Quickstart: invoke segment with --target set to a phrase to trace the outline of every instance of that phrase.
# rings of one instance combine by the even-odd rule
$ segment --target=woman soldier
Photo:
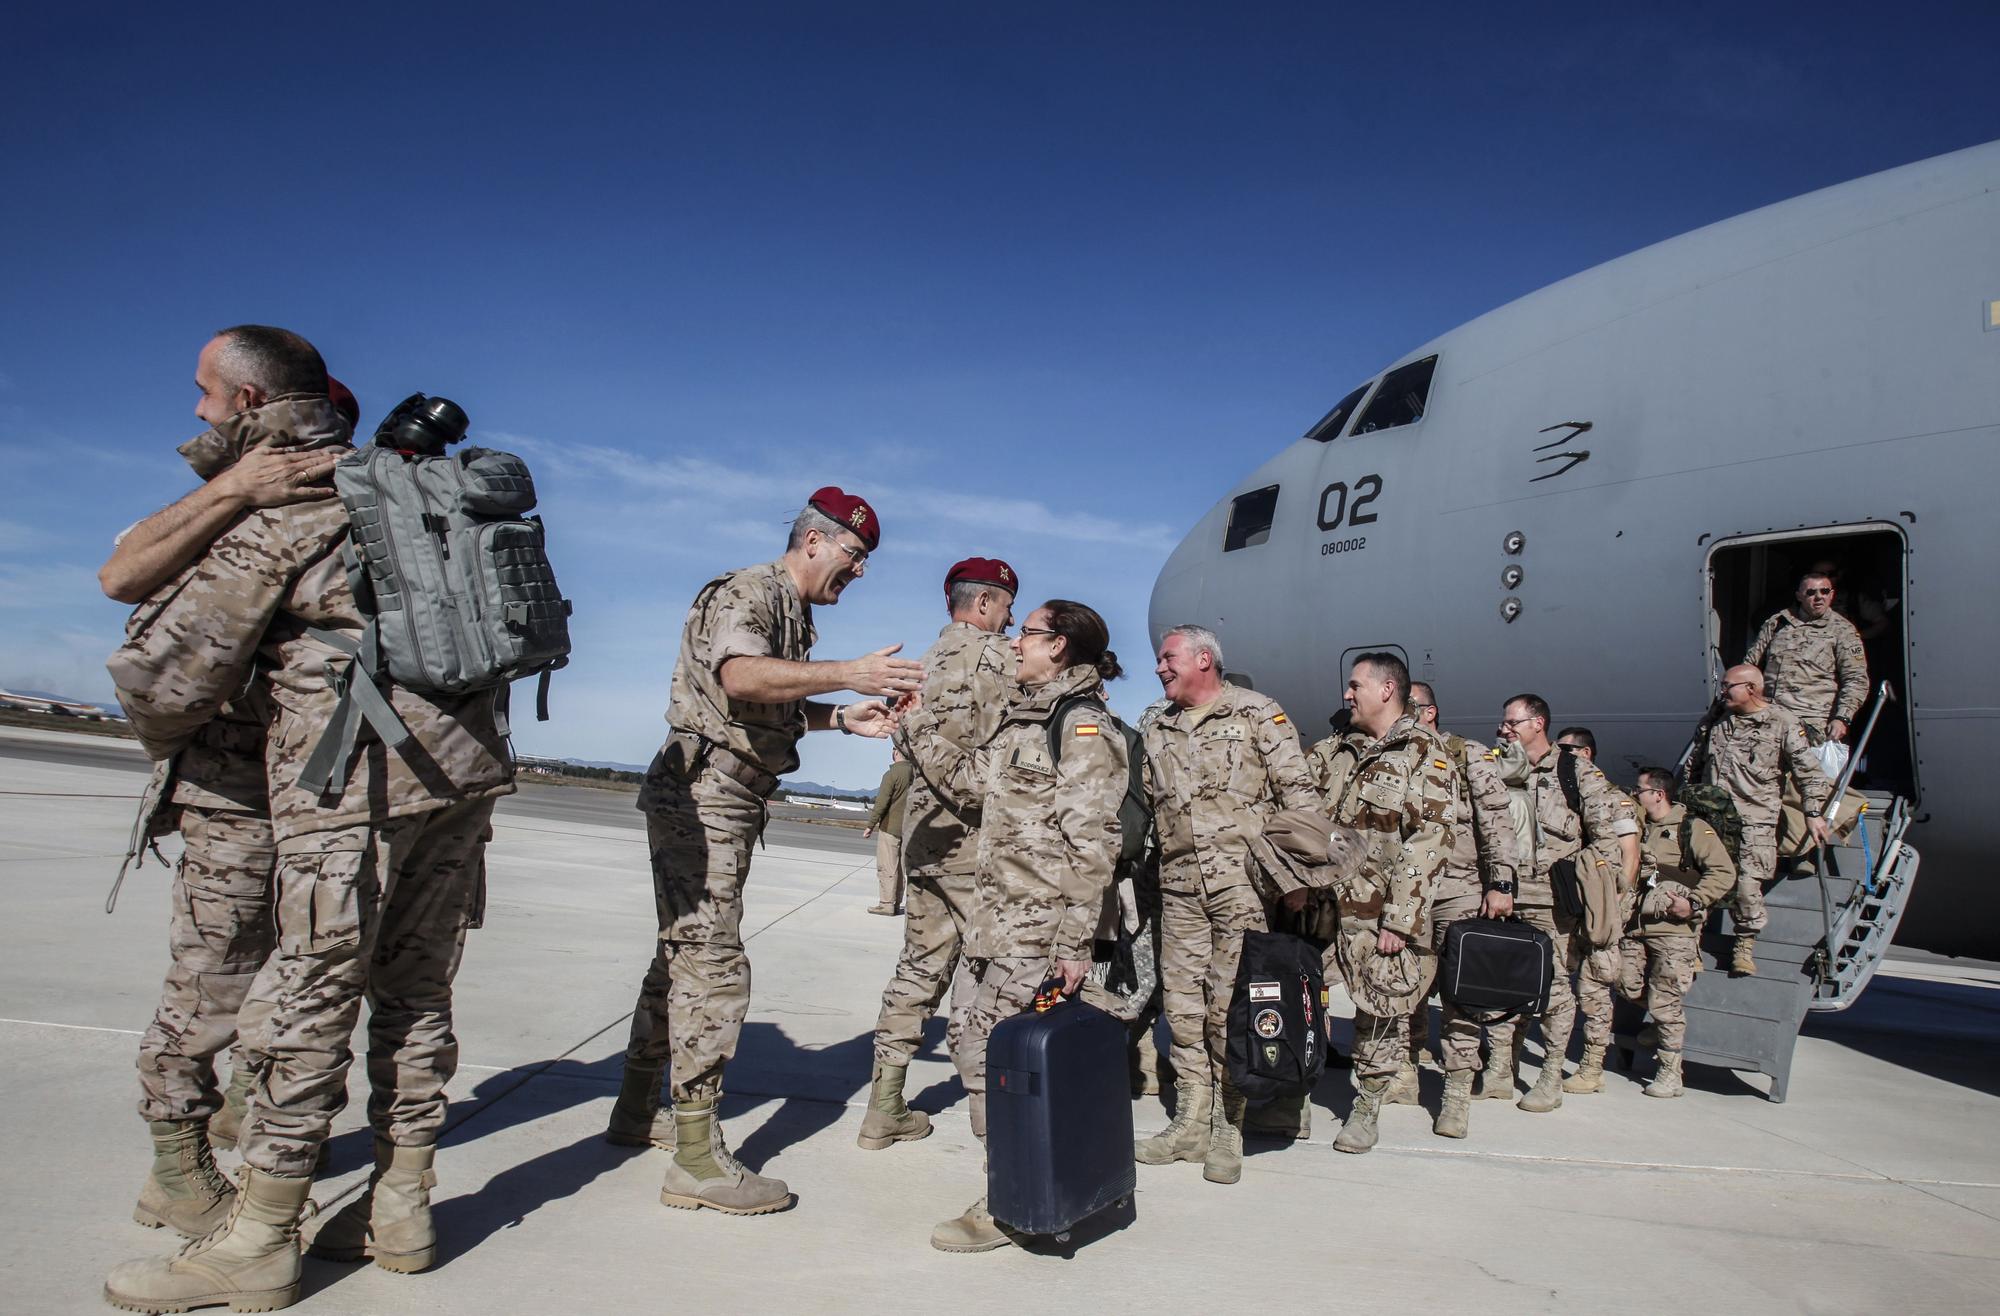
[[[1100,615],[1081,603],[1052,599],[1031,612],[1012,645],[1018,656],[1018,689],[993,738],[971,753],[955,758],[935,786],[954,806],[980,809],[976,898],[965,951],[975,990],[960,1031],[955,1060],[969,1098],[974,1133],[984,1140],[987,1040],[997,1023],[1030,1007],[1041,984],[1059,978],[1066,994],[1076,993],[1090,969],[1092,944],[1120,851],[1119,807],[1128,786],[1126,743],[1106,711],[1104,682],[1123,675]],[[933,1230],[932,1246],[949,1252],[984,1252],[1013,1241],[988,1213],[984,1194],[964,1213]],[[934,732],[925,712],[913,703],[903,717],[899,736],[915,742]]]

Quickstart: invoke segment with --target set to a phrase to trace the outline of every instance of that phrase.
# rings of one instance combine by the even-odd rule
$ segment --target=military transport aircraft
[[[2000,958],[2000,889],[1990,872],[2000,841],[1995,734],[2000,731],[2000,611],[1993,585],[2000,549],[2000,141],[1807,194],[1643,249],[1509,303],[1420,347],[1348,392],[1327,414],[1223,497],[1168,559],[1151,596],[1151,630],[1192,620],[1215,628],[1236,677],[1282,701],[1308,736],[1338,707],[1347,657],[1370,648],[1401,651],[1418,678],[1435,682],[1447,726],[1490,741],[1503,699],[1529,688],[1550,699],[1557,724],[1593,727],[1607,771],[1628,782],[1640,763],[1673,763],[1762,619],[1786,605],[1802,569],[1828,562],[1839,572],[1840,605],[1866,634],[1876,722],[1855,778],[1870,799],[1868,822],[1827,909],[1827,957],[1807,967],[1817,1009],[1837,1008],[1860,989],[1904,909],[1921,849],[1924,876],[1897,940],[1942,952]]]

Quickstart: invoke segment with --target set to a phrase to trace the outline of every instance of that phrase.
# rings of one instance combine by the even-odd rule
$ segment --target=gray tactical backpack
[[[524,461],[510,453],[475,447],[444,451],[466,433],[466,414],[449,400],[416,394],[393,410],[370,442],[338,460],[333,480],[353,527],[344,551],[353,592],[367,622],[359,641],[315,628],[314,637],[354,657],[347,671],[335,675],[338,709],[302,774],[301,785],[318,795],[345,782],[363,720],[393,749],[410,734],[376,684],[382,676],[405,688],[451,695],[495,688],[498,729],[506,735],[506,687],[516,679],[539,674],[537,717],[547,721],[548,674],[568,662],[570,602],[561,596],[547,557],[532,477]]]

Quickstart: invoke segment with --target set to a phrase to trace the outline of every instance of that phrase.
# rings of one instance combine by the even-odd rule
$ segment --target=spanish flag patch
[[[1080,737],[1100,735],[1100,728],[1098,724],[1080,724],[1075,729],[1074,735]]]
[[[1288,720],[1287,716],[1282,711],[1273,716],[1272,720],[1273,724],[1280,725],[1286,724]]]
[[[1433,764],[1435,768],[1441,771],[1449,769],[1446,761],[1441,759],[1434,759]]]

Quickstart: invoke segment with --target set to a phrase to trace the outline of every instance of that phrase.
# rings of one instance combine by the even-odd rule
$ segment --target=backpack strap
[[[1061,729],[1064,718],[1071,709],[1078,707],[1094,708],[1110,717],[1109,709],[1099,700],[1091,696],[1079,694],[1067,696],[1059,700],[1052,710],[1047,726],[1048,743],[1052,765],[1059,765],[1062,752],[1062,740]]]
[[[336,709],[299,778],[299,786],[316,796],[324,795],[335,780],[344,785],[352,768],[352,758],[361,723],[365,720],[389,749],[399,748],[411,737],[408,729],[376,685],[379,655],[376,626],[370,621],[358,643],[341,634],[317,628],[307,628],[308,636],[350,657],[351,661],[338,670],[331,660],[322,666],[338,697]]]
[[[1581,792],[1575,751],[1567,746],[1558,746],[1559,757],[1557,767],[1558,781],[1567,804],[1578,820],[1581,830],[1587,833],[1589,829]]]

